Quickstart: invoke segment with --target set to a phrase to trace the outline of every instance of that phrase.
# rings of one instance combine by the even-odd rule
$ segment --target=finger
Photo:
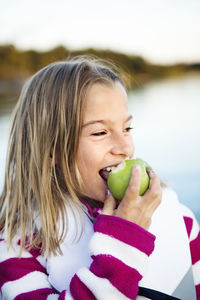
[[[125,198],[127,198],[131,200],[138,197],[139,195],[140,188],[141,176],[141,169],[139,165],[135,165],[137,166],[134,166],[129,184],[129,185],[125,194]]]
[[[147,173],[149,174],[152,170],[153,169],[149,166],[147,166],[146,169]]]
[[[152,195],[151,196],[152,198],[158,202],[158,206],[161,201],[162,195],[162,190],[159,177],[158,177],[154,171],[152,171],[149,173],[150,179],[150,186],[148,191],[146,192]]]
[[[161,188],[160,181],[159,177],[156,175],[155,171],[151,170],[149,173],[150,179],[150,187],[148,188],[153,189]]]
[[[103,209],[102,210],[102,214],[108,215],[112,215],[114,210],[116,206],[116,201],[112,195],[111,194],[109,190],[108,190],[104,203]]]

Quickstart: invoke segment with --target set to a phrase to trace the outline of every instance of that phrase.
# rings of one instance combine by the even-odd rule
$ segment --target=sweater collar
[[[79,198],[81,202],[82,202],[86,209],[86,212],[92,220],[96,219],[99,214],[101,214],[102,208],[98,207],[92,207],[87,200],[83,198]]]

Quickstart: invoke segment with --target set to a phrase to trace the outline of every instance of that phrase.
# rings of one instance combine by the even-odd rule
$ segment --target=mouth
[[[109,166],[104,168],[99,171],[99,174],[107,185],[107,181],[109,173],[118,167],[121,163],[119,163],[111,166]]]
[[[108,176],[111,171],[112,170],[109,171],[105,169],[101,169],[99,172],[99,174],[106,184],[107,184],[107,180]]]

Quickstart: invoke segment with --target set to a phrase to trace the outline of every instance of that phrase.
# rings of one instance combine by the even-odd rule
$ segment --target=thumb
[[[108,215],[112,215],[114,210],[116,206],[116,202],[114,198],[111,194],[109,190],[107,190],[106,199],[105,197],[104,205],[102,210],[102,214]]]

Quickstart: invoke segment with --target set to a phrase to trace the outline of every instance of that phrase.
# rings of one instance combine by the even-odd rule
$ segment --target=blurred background
[[[29,76],[44,66],[54,61],[61,60],[80,54],[90,54],[110,60],[120,67],[121,75],[125,80],[128,92],[130,110],[134,118],[134,135],[136,150],[136,156],[145,159],[154,168],[161,178],[176,191],[181,202],[191,208],[200,223],[200,90],[200,0],[104,0],[72,0],[25,0],[0,0],[0,139],[0,192],[3,184],[8,135],[12,111],[24,82]]]

